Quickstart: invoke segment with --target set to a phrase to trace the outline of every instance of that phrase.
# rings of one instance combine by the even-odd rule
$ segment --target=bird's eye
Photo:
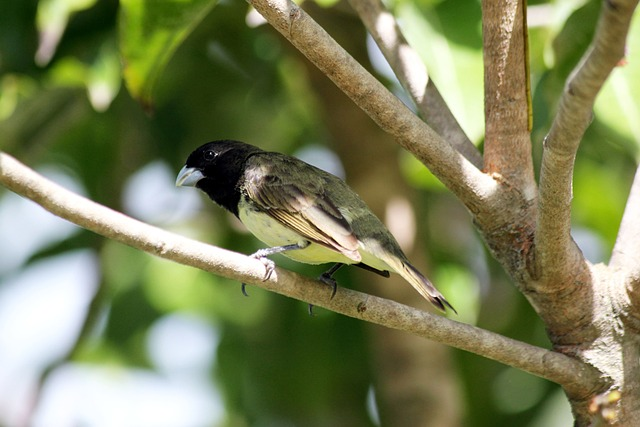
[[[204,159],[208,161],[212,160],[216,157],[216,153],[214,151],[210,150],[209,150],[204,153]]]

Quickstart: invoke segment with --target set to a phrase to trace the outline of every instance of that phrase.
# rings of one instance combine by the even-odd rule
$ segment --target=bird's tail
[[[452,310],[457,314],[457,312],[453,307],[425,276],[421,274],[418,270],[406,261],[398,260],[398,268],[394,268],[397,273],[399,274],[408,282],[426,299],[442,311],[446,311],[446,306]]]

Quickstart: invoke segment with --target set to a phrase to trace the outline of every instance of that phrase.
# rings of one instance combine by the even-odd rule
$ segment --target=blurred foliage
[[[215,4],[213,0],[194,0],[190,1],[170,0],[157,1],[139,0],[121,0],[120,5],[119,27],[120,31],[119,38],[124,66],[123,73],[131,94],[149,108],[154,87],[158,79],[162,74],[167,63],[175,51],[185,38]]]
[[[250,253],[260,246],[226,214],[206,202],[170,220],[144,218],[145,206],[176,213],[185,201],[167,196],[156,188],[171,189],[170,177],[142,187],[132,198],[147,201],[137,212],[124,201],[126,190],[139,170],[156,161],[176,173],[191,150],[208,139],[231,138],[245,140],[269,149],[292,153],[310,144],[331,145],[331,138],[319,111],[320,100],[311,89],[303,59],[269,26],[257,24],[244,2],[201,0],[84,0],[3,1],[0,7],[0,148],[36,168],[52,167],[93,200],[173,230],[236,251]],[[370,426],[377,422],[367,401],[374,379],[366,325],[319,309],[311,319],[304,304],[249,287],[250,298],[241,295],[239,284],[163,261],[85,232],[42,239],[17,266],[0,268],[0,293],[8,279],[23,274],[40,260],[83,248],[98,254],[99,288],[92,304],[92,317],[70,362],[159,370],[145,342],[157,323],[173,313],[191,313],[206,321],[218,333],[217,355],[207,368],[207,380],[220,390],[224,404],[222,425],[327,425]],[[542,324],[480,243],[467,216],[450,194],[413,157],[403,154],[397,159],[409,183],[418,190],[414,205],[425,217],[433,279],[459,310],[463,320],[536,345],[548,346]],[[594,122],[586,134],[576,166],[574,216],[576,226],[594,238],[581,244],[603,246],[594,252],[605,254],[612,248],[638,157],[640,136],[638,117],[640,93],[639,66],[633,53],[640,49],[640,22],[636,21],[629,42],[629,63],[615,70],[596,105]],[[442,93],[472,139],[481,143],[483,128],[480,3],[474,0],[400,0],[390,3],[410,41],[418,48]],[[532,2],[540,21],[530,32],[534,127],[532,134],[536,159],[566,78],[588,46],[601,3],[590,1]],[[558,388],[542,380],[470,354],[455,351],[457,374],[463,387],[464,426],[539,425],[555,416]],[[315,276],[322,270],[276,258],[283,267]],[[339,282],[350,283],[357,279],[350,271],[340,271]],[[0,203],[0,216],[19,216]],[[335,1],[321,1],[323,8],[340,8]],[[11,245],[3,238],[0,251],[8,253]]]

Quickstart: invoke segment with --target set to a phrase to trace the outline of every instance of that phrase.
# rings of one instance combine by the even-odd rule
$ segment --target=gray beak
[[[195,187],[200,180],[204,178],[204,176],[201,171],[195,168],[190,168],[185,165],[180,171],[176,179],[175,185],[178,187],[182,186]]]

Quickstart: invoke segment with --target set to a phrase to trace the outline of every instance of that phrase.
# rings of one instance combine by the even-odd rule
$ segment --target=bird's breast
[[[241,202],[238,211],[240,220],[253,235],[271,247],[288,245],[299,243],[304,243],[305,239],[299,234],[284,225],[264,212],[260,211],[246,203]]]

